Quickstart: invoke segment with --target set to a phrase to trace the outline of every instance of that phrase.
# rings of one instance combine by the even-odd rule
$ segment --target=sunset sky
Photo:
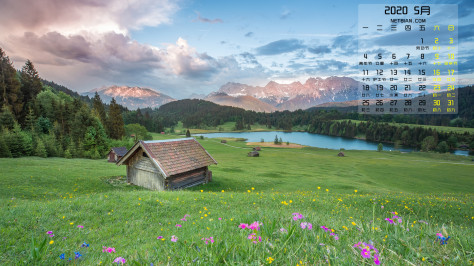
[[[0,0],[0,44],[17,68],[21,68],[27,58],[32,60],[41,77],[66,86],[75,91],[83,92],[104,86],[115,85],[140,86],[155,89],[176,98],[184,98],[194,94],[206,94],[217,89],[226,82],[237,82],[255,85],[264,85],[271,80],[286,83],[298,80],[303,81],[310,77],[343,76],[353,76],[357,74],[357,40],[358,4],[386,4],[390,1],[351,0],[309,1],[221,1],[113,0],[109,1],[95,0]],[[396,2],[458,4],[459,46],[459,77],[464,84],[472,84],[474,79],[474,0],[431,0],[427,1],[400,1]]]

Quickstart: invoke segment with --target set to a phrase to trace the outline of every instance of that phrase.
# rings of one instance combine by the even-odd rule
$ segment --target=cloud
[[[248,37],[253,37],[254,35],[254,33],[252,32],[248,32],[243,36]]]
[[[82,31],[105,32],[113,31],[116,32],[127,33],[129,29],[139,29],[146,26],[155,26],[171,22],[170,18],[178,9],[177,2],[170,0],[133,0],[127,1],[113,0],[109,1],[91,0],[63,0],[59,1],[55,0],[31,1],[3,0],[0,12],[0,18],[2,18],[2,23],[0,23],[0,36],[13,32],[22,32],[30,31],[39,34],[55,31],[65,34],[69,34],[78,33]]]
[[[194,20],[193,20],[194,22],[198,21],[200,22],[214,24],[219,23],[223,23],[223,20],[219,18],[214,19],[204,18],[206,17],[201,17],[200,13],[196,11],[196,14],[199,16]]]
[[[335,49],[340,49],[346,52],[347,53],[351,53],[357,52],[357,44],[358,36],[354,35],[341,35],[333,39],[333,43],[331,47]]]
[[[326,45],[320,45],[322,46],[309,47],[307,48],[308,52],[312,53],[313,54],[321,54],[330,53],[331,51],[331,49]]]
[[[210,56],[205,53],[198,53],[195,48],[189,46],[186,40],[179,38],[175,44],[168,45],[165,52],[163,57],[169,67],[170,67],[174,74],[183,76],[189,78],[207,78],[218,71],[219,64],[217,60]]]
[[[280,40],[272,42],[260,47],[256,48],[257,54],[262,55],[274,55],[287,53],[295,51],[300,49],[305,48],[305,46],[301,40],[293,39],[286,39],[284,40]]]

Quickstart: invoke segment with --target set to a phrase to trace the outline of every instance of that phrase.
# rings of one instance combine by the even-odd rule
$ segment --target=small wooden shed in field
[[[139,141],[126,153],[122,159],[117,162],[118,167],[123,164],[127,166],[127,182],[154,190],[171,190],[185,188],[212,181],[212,173],[207,166],[218,163],[194,138],[185,138],[183,139],[177,139],[153,141]]]
[[[117,162],[127,153],[128,149],[125,147],[113,147],[109,152],[107,158],[108,156],[108,162],[112,162],[116,163]]]

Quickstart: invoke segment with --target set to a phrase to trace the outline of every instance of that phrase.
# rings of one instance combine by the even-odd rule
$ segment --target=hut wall
[[[208,172],[209,172],[207,167],[203,167],[195,170],[180,174],[169,177],[167,181],[167,188],[171,190],[185,188],[208,182]]]
[[[110,151],[108,155],[108,162],[116,162],[115,158],[116,156],[114,152],[112,151]]]
[[[130,183],[150,189],[155,190],[164,190],[164,178],[159,170],[155,167],[150,158],[143,156],[143,152],[141,149],[132,156],[129,161],[127,167],[127,181]]]

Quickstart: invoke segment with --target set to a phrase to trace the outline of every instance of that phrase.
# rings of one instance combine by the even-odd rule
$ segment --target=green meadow
[[[474,178],[474,164],[469,157],[439,154],[359,151],[345,151],[345,157],[337,157],[338,151],[314,148],[292,149],[264,148],[258,158],[245,156],[251,149],[240,141],[229,141],[226,145],[215,139],[202,139],[201,143],[219,164],[211,167],[214,182],[181,191],[165,192],[151,191],[125,183],[126,168],[100,160],[25,157],[14,159],[0,159],[1,175],[0,184],[0,265],[53,265],[57,264],[110,265],[119,257],[125,260],[125,264],[148,265],[212,265],[216,264],[247,265],[376,265],[472,265],[474,258]],[[155,138],[165,139],[173,136],[156,134]],[[439,233],[446,239],[437,239]],[[245,227],[253,223],[252,229]]]

